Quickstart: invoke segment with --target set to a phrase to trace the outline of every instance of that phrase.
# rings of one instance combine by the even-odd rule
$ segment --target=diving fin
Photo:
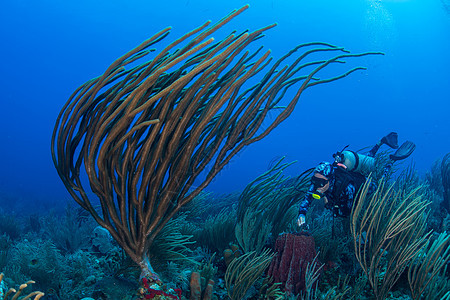
[[[382,138],[381,141],[384,145],[385,144],[394,149],[396,149],[399,147],[398,144],[398,135],[396,132],[392,132]]]
[[[412,154],[416,147],[416,146],[413,142],[409,141],[406,141],[398,148],[394,154],[390,155],[390,159],[393,161],[403,160],[404,159],[408,157]]]

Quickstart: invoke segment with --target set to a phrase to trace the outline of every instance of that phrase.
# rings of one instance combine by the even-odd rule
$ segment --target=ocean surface
[[[380,51],[386,54],[349,59],[349,65],[341,65],[328,75],[342,73],[354,66],[367,67],[335,82],[312,87],[303,93],[297,106],[291,116],[264,139],[247,147],[230,162],[207,188],[211,192],[223,194],[241,190],[258,175],[265,171],[274,159],[285,156],[287,161],[298,161],[286,171],[294,176],[324,160],[332,160],[332,154],[347,145],[354,151],[372,145],[391,130],[399,133],[399,143],[411,139],[418,147],[407,163],[414,163],[417,170],[423,175],[429,170],[434,162],[450,151],[450,55],[450,5],[448,0],[316,0],[200,1],[194,0],[166,1],[106,0],[28,1],[2,1],[0,12],[1,53],[0,94],[1,107],[0,128],[0,206],[9,211],[24,214],[63,208],[66,202],[74,203],[58,176],[52,162],[50,148],[51,135],[59,112],[74,90],[89,79],[101,75],[114,60],[162,29],[169,26],[173,28],[169,36],[155,47],[159,50],[183,34],[210,20],[216,22],[233,10],[249,3],[251,7],[213,35],[219,40],[234,30],[241,32],[246,29],[254,30],[276,22],[278,26],[266,32],[265,37],[254,44],[271,50],[275,60],[300,43],[319,41],[344,47],[353,53]],[[284,95],[287,101],[294,95],[293,91]]]

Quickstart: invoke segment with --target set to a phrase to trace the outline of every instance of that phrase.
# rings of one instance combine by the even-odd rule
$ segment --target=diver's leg
[[[396,132],[392,132],[385,136],[379,141],[374,146],[369,152],[368,155],[370,157],[374,157],[381,145],[385,144],[394,149],[397,149],[398,147],[398,135]]]
[[[376,143],[368,153],[367,156],[372,157],[374,157],[377,152],[382,144],[381,139],[380,141]]]

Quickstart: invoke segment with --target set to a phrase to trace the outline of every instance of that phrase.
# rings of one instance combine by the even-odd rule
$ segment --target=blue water
[[[353,63],[369,68],[332,83],[314,87],[304,92],[293,114],[264,140],[250,146],[232,160],[207,189],[214,192],[225,193],[239,190],[265,170],[274,157],[287,156],[287,161],[298,160],[296,164],[288,170],[288,174],[295,175],[323,160],[331,160],[331,154],[348,144],[353,150],[372,145],[385,134],[391,131],[398,131],[401,142],[408,139],[416,142],[417,148],[411,159],[422,174],[429,170],[434,161],[450,151],[449,95],[450,91],[450,16],[441,0],[382,1],[364,0],[305,0],[211,1],[186,0],[178,1],[93,0],[63,1],[3,1],[0,9],[1,55],[2,61],[0,87],[1,95],[0,146],[0,206],[24,213],[42,209],[49,210],[71,200],[53,166],[50,153],[50,139],[56,117],[71,93],[88,79],[99,75],[117,58],[163,28],[173,26],[172,32],[158,48],[210,19],[216,21],[234,9],[250,2],[249,9],[215,34],[219,39],[232,30],[256,29],[275,22],[279,25],[268,31],[265,38],[257,42],[272,50],[273,57],[278,58],[300,42],[323,41],[347,48],[353,52],[382,51],[386,55],[352,59]],[[348,67],[341,66],[343,72]]]

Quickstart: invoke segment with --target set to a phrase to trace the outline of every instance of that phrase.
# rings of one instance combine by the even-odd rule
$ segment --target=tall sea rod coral
[[[420,192],[420,187],[410,191],[403,187],[398,188],[393,185],[386,187],[386,181],[380,181],[375,192],[369,195],[370,178],[362,188],[359,194],[357,204],[352,208],[350,230],[353,237],[355,253],[356,257],[366,276],[373,290],[376,299],[385,299],[392,288],[417,254],[426,246],[431,234],[426,232],[427,208],[429,204]]]
[[[52,157],[59,175],[71,195],[79,205],[91,213],[95,220],[106,229],[133,260],[141,266],[143,276],[156,277],[148,258],[147,251],[158,233],[173,216],[204,189],[221,169],[244,147],[263,138],[291,114],[303,90],[311,86],[336,80],[363,68],[357,67],[335,77],[322,79],[314,77],[322,68],[334,63],[343,63],[341,59],[379,53],[351,54],[342,48],[324,43],[310,43],[297,46],[269,68],[270,50],[259,56],[262,48],[251,54],[246,48],[249,44],[261,38],[265,31],[275,26],[274,24],[252,32],[233,33],[217,43],[209,36],[247,8],[248,5],[232,12],[213,26],[208,22],[177,39],[147,61],[137,63],[155,50],[149,48],[167,36],[171,28],[164,29],[115,61],[102,75],[87,82],[78,88],[63,107],[57,119],[52,138]],[[278,105],[288,89],[297,85],[297,93],[283,108]],[[309,60],[313,53],[338,54],[321,60]],[[267,68],[257,84],[247,87],[245,83]],[[286,59],[302,49],[307,49],[288,65],[280,66]],[[93,195],[97,196],[101,205],[101,213],[95,209]],[[276,111],[273,121],[267,121],[268,111]],[[266,121],[266,128],[261,128],[262,121]]]

